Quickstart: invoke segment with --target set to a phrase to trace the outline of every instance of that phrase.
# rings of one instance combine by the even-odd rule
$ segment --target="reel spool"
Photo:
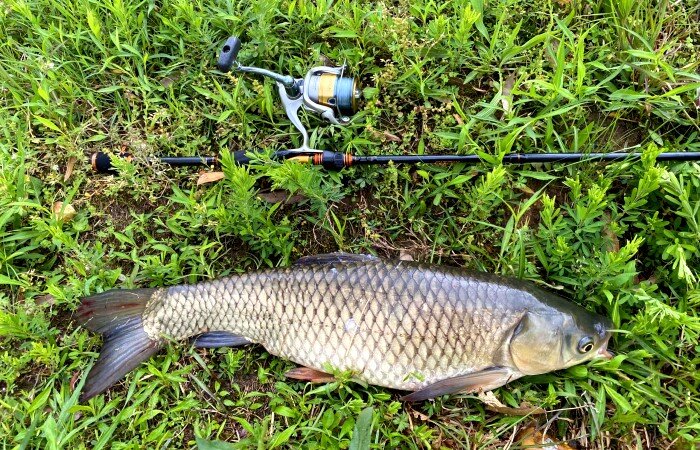
[[[346,66],[334,67],[322,66],[311,68],[303,78],[296,79],[289,75],[282,75],[269,70],[251,66],[243,66],[236,60],[242,44],[238,37],[232,36],[225,43],[218,58],[217,67],[222,72],[236,71],[256,74],[272,78],[278,86],[281,99],[287,115],[295,126],[302,134],[304,141],[303,145],[297,149],[288,150],[292,152],[315,153],[323,151],[308,147],[308,132],[299,119],[298,114],[299,108],[303,106],[306,110],[316,113],[326,120],[337,125],[345,125],[349,123],[352,117],[358,110],[361,97],[361,91],[357,82],[354,78],[345,75]]]
[[[307,108],[314,109],[329,108],[334,111],[334,116],[338,118],[342,122],[349,121],[349,117],[355,114],[358,109],[359,99],[361,95],[356,81],[354,78],[343,76],[343,67],[338,74],[336,68],[321,67],[321,68],[312,69],[307,75],[304,82],[304,91],[308,98],[304,104],[308,104]]]

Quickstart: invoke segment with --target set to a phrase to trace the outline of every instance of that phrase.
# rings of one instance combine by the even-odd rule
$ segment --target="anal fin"
[[[225,331],[213,331],[201,334],[194,339],[194,346],[200,348],[234,347],[249,344],[251,343],[251,341],[241,336]]]
[[[304,381],[308,381],[314,383],[323,383],[335,381],[335,377],[331,374],[322,371],[307,367],[299,367],[286,372],[285,375],[286,377],[298,380]]]
[[[401,400],[409,402],[416,402],[438,397],[444,395],[459,393],[485,392],[504,385],[519,376],[511,370],[503,367],[494,367],[477,372],[446,379],[436,382],[405,396],[401,397]]]

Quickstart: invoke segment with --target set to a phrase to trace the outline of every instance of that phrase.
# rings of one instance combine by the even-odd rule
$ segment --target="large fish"
[[[336,253],[302,258],[291,268],[267,270],[196,284],[153,289],[113,290],[82,299],[77,316],[88,329],[104,334],[104,344],[98,361],[88,375],[81,397],[83,401],[101,393],[170,341],[193,338],[197,347],[237,346],[254,343],[263,345],[270,353],[302,365],[287,374],[293,378],[312,381],[332,380],[331,371],[351,371],[354,378],[372,384],[411,392],[402,398],[408,401],[419,401],[446,394],[492,390],[522,376],[556,371],[606,354],[611,322],[530,283],[455,268],[381,259],[373,256]]]

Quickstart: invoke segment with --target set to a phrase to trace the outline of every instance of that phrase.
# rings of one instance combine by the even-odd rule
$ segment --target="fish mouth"
[[[608,349],[609,339],[610,337],[608,336],[598,350],[595,356],[599,358],[602,358],[608,360],[612,359],[615,355],[615,354]]]
[[[613,352],[609,351],[606,346],[602,346],[598,351],[596,356],[600,358],[605,358],[603,359],[609,360],[613,358],[615,356]]]

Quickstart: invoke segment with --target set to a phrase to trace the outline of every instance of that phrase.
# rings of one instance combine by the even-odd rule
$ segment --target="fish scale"
[[[503,308],[499,302],[488,300],[501,295],[501,286],[447,269],[436,272],[418,264],[379,261],[371,263],[302,266],[280,271],[268,271],[186,286],[180,286],[158,291],[146,308],[143,319],[145,332],[154,340],[166,336],[179,340],[212,330],[229,332],[263,345],[270,353],[322,371],[328,364],[336,370],[353,372],[358,379],[381,386],[411,390],[425,386],[439,379],[460,375],[493,366],[503,354],[501,348],[506,336],[518,322],[527,297],[521,290],[515,293],[523,298],[516,310]]]

